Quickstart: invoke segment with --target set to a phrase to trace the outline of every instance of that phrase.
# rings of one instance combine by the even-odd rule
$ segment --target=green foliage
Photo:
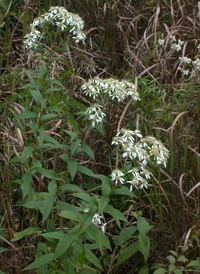
[[[87,37],[85,46],[72,44],[66,31],[60,32],[56,27],[44,25],[42,30],[46,39],[41,38],[37,43],[43,46],[33,53],[24,50],[22,43],[32,21],[51,7],[52,1],[1,1],[0,3],[0,44],[2,52],[0,57],[1,71],[0,82],[1,86],[0,99],[1,104],[0,187],[0,214],[1,232],[0,264],[4,273],[13,273],[15,264],[26,272],[32,270],[42,274],[109,273],[137,273],[141,274],[154,273],[196,273],[200,272],[198,237],[199,239],[199,202],[198,198],[200,162],[199,151],[200,114],[199,95],[199,71],[194,62],[198,60],[198,7],[195,1],[190,0],[180,4],[155,1],[135,1],[134,5],[127,0],[123,1],[112,0],[96,3],[92,0],[84,1],[58,1],[57,6],[66,5],[70,12],[75,12],[84,18]],[[148,162],[148,170],[152,177],[148,189],[130,189],[126,183],[130,178],[129,170],[140,165],[136,159],[123,158],[119,148],[111,145],[112,139],[123,127],[132,130],[139,129],[146,136],[153,135],[170,149],[170,158],[165,170],[151,161]],[[104,78],[127,79],[135,86],[141,100],[136,103],[109,99],[104,91],[99,98],[85,96],[79,87],[97,75]],[[88,108],[96,102],[101,105],[106,116],[101,123],[93,125],[88,120],[91,114],[85,114]],[[184,42],[181,52],[171,51],[170,35],[174,35],[177,43],[179,38]],[[109,175],[115,167],[124,173],[125,182],[115,182]],[[181,74],[186,68],[179,57],[188,56],[192,60],[187,69],[195,74],[193,78]],[[165,42],[163,48],[159,43],[160,38]],[[178,245],[184,242],[184,248],[180,250]],[[192,249],[188,242],[194,244]],[[8,265],[14,267],[8,270]]]

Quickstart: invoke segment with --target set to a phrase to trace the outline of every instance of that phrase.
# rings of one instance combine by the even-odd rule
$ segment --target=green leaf
[[[42,65],[39,65],[39,77],[40,77],[44,76],[47,72],[46,68]]]
[[[85,248],[85,255],[87,260],[89,261],[95,266],[101,269],[102,271],[103,269],[102,267],[99,260],[89,248]]]
[[[8,250],[8,249],[1,247],[0,248],[0,253],[2,253]]]
[[[60,181],[61,181],[61,177],[58,175],[52,170],[48,170],[41,167],[35,167],[32,169],[32,173],[34,170],[34,172],[38,172],[44,176],[50,179],[54,179]]]
[[[81,142],[81,141],[79,138],[78,140],[72,143],[71,146],[71,156],[73,156],[77,150]]]
[[[70,174],[72,178],[72,182],[73,181],[77,171],[77,161],[75,160],[68,160],[68,167]]]
[[[96,274],[97,272],[97,270],[87,265],[83,264],[82,267],[81,274]]]
[[[39,132],[38,131],[38,127],[37,123],[33,123],[32,121],[29,123],[25,123],[26,126],[31,128],[31,130],[35,133]]]
[[[46,255],[48,252],[48,248],[47,244],[43,242],[39,242],[38,244],[37,242],[37,248],[44,252]]]
[[[90,171],[90,169],[83,166],[78,165],[77,170],[82,173],[91,177],[98,178],[98,175],[94,174],[92,171],[91,169]]]
[[[171,256],[167,256],[168,261],[169,259],[170,264],[175,264],[176,260],[173,256],[169,255]]]
[[[117,262],[117,266],[118,266],[123,263],[136,253],[138,252],[138,243],[134,243],[130,245],[120,252],[119,255]]]
[[[39,133],[38,140],[40,146],[43,142],[45,138],[45,130],[43,128],[41,128],[39,129],[38,130]]]
[[[42,200],[39,206],[39,209],[43,216],[42,217],[42,225],[48,217],[51,212],[53,208],[56,197],[55,196],[49,195],[43,202]]]
[[[66,210],[71,211],[76,213],[74,214],[79,214],[79,213],[78,209],[74,206],[66,202],[59,202],[61,201],[57,202],[55,207],[53,208],[60,210]]]
[[[146,234],[150,231],[151,227],[147,221],[142,217],[137,217],[137,226],[140,233],[141,234],[145,235]]]
[[[65,273],[63,274],[77,274],[77,273],[74,268],[74,263],[67,257],[65,257],[63,261],[63,264],[65,268]]]
[[[62,253],[65,253],[74,241],[76,239],[76,235],[68,233],[68,234],[64,236],[60,241],[59,239],[59,242],[56,248],[55,253],[55,257],[53,258],[58,258],[64,254]]]
[[[23,200],[29,191],[31,186],[32,180],[32,175],[29,173],[25,173],[22,178],[21,182],[21,186],[20,184],[22,190],[23,198]]]
[[[120,228],[121,228],[120,221],[121,220],[127,222],[127,220],[121,212],[110,205],[107,205],[105,209],[104,208],[103,212],[108,214],[112,216],[114,217],[112,218],[114,218],[116,222],[119,227]]]
[[[132,198],[136,196],[131,192],[130,191],[127,187],[122,185],[123,186],[120,186],[112,192],[112,196],[117,195],[126,195],[131,197]]]
[[[69,159],[68,155],[66,154],[68,153],[63,153],[65,154],[60,155],[60,158],[67,164]]]
[[[169,267],[169,273],[170,273],[175,270],[176,266],[174,264],[170,264]]]
[[[59,145],[59,142],[55,139],[49,136],[45,136],[44,142],[45,140],[45,142],[49,142],[56,145]]]
[[[63,191],[67,191],[66,190],[68,191],[75,192],[83,192],[83,190],[77,186],[73,184],[64,184],[61,186],[61,190]]]
[[[149,270],[148,265],[145,265],[140,269],[139,274],[149,274]]]
[[[24,163],[30,160],[29,159],[29,158],[32,154],[34,150],[34,147],[30,146],[28,146],[24,148],[21,158],[21,162]]]
[[[62,90],[59,88],[49,88],[45,90],[44,95],[47,95],[52,92],[59,92]]]
[[[95,158],[93,150],[87,145],[86,144],[82,144],[81,147],[86,154],[95,161]]]
[[[39,201],[31,200],[32,201],[28,201],[24,204],[22,205],[25,207],[33,209],[38,209],[38,207]]]
[[[44,101],[40,92],[38,91],[30,90],[30,92],[33,98],[37,104],[37,105],[42,106],[43,106],[45,101]]]
[[[56,184],[55,180],[52,180],[48,185],[48,190],[50,194],[54,196],[56,194],[57,186],[57,182]]]
[[[39,84],[34,82],[30,82],[32,83],[29,83],[25,85],[24,86],[24,87],[31,88],[39,90],[42,90],[42,86]]]
[[[104,196],[102,196],[98,201],[98,213],[100,214],[108,204],[110,200],[108,197]]]
[[[116,243],[116,247],[122,244],[127,242],[136,231],[137,230],[137,226],[129,226],[131,227],[126,227],[120,234],[118,238]]]
[[[38,167],[42,167],[42,163],[38,160],[36,159],[33,159],[32,162],[33,167],[32,165],[33,168]]]
[[[85,249],[84,245],[81,244],[80,246],[77,242],[75,248],[73,248],[74,254],[74,255],[80,264],[82,267],[85,260]],[[78,247],[78,251],[77,249]]]
[[[0,270],[0,274],[6,274],[6,273]]]
[[[71,141],[70,141],[71,143],[74,139],[78,138],[78,136],[75,132],[67,130],[64,130],[64,132],[65,132],[69,135],[71,136]]]
[[[38,227],[30,227],[21,232],[18,232],[14,233],[14,238],[10,241],[17,241],[24,237],[25,236],[34,234],[34,233],[42,230]]]
[[[63,87],[62,83],[57,80],[53,79],[50,80],[49,81],[48,79],[47,84],[55,84],[60,86]]]
[[[173,251],[174,250],[169,250],[170,253],[176,257],[178,256],[177,252]]]
[[[178,261],[185,263],[189,261],[184,255],[180,255],[177,260]]]
[[[23,151],[23,155],[27,156],[27,157],[31,156],[34,150],[34,147],[32,146],[29,146],[25,147]]]
[[[150,249],[150,241],[148,237],[144,234],[139,234],[138,240],[139,246],[139,251],[143,254],[145,263],[146,263],[149,255]]]
[[[192,261],[188,264],[187,263],[186,267],[199,267],[200,269],[200,260],[196,260]]]
[[[34,112],[30,111],[25,111],[27,112],[24,112],[15,116],[15,119],[26,119],[37,118],[38,115]]]
[[[54,118],[58,116],[58,114],[49,113],[49,114],[42,115],[40,120],[42,121],[40,122],[43,122],[50,119]]]
[[[16,156],[14,157],[10,160],[10,163],[14,163],[21,162],[21,157]]]
[[[54,255],[56,254],[52,253],[47,253],[49,254],[46,254],[42,256],[37,259],[26,268],[23,270],[28,270],[36,268],[37,269],[46,264],[51,263],[49,262],[53,261]]]
[[[29,70],[25,69],[24,70],[24,71],[29,79],[31,81],[29,82],[34,82],[34,79],[31,74]]]
[[[76,221],[78,221],[81,215],[77,212],[72,211],[68,210],[65,210],[61,211],[61,213],[58,213],[59,216],[64,218]]]
[[[81,193],[76,193],[72,194],[72,195],[81,199],[85,201],[89,202],[93,199],[92,198],[89,194],[83,192]]]
[[[95,241],[97,246],[100,250],[102,254],[102,247],[104,246],[111,250],[110,242],[109,241],[105,234],[101,233],[103,232],[99,230],[96,225],[92,224],[91,224],[86,231],[88,235],[89,234]]]
[[[105,134],[105,133],[102,127],[98,124],[96,124],[95,127],[103,136],[104,138]]]
[[[169,272],[164,268],[161,268],[155,271],[154,272],[153,274],[164,274]]]
[[[36,148],[36,151],[40,151],[42,149],[46,149],[47,152],[47,150],[58,149],[69,149],[69,146],[68,145],[60,144],[56,144],[56,145],[49,143],[44,143],[40,145],[39,144]]]
[[[63,239],[65,235],[64,231],[57,231],[53,232],[49,232],[40,234],[40,236],[41,236],[48,240],[49,239],[55,239],[59,240]]]
[[[78,134],[79,134],[79,124],[74,117],[74,116],[73,112],[68,112],[68,118],[70,123],[73,127],[74,131]],[[71,104],[71,101],[70,102]]]
[[[175,274],[183,274],[183,272],[182,271],[178,269],[174,269],[173,272]]]
[[[102,176],[100,177],[99,175],[99,179],[103,180],[102,181],[102,189],[101,187],[102,191],[102,195],[104,196],[108,196],[111,192],[111,188],[112,186],[110,178],[106,176]]]

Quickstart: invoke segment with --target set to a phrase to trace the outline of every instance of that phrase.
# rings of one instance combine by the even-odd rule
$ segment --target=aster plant
[[[76,14],[68,12],[64,7],[60,7],[54,6],[56,7],[51,7],[48,12],[36,18],[30,26],[30,32],[24,38],[24,44],[25,48],[29,50],[38,48],[39,42],[45,35],[43,32],[43,28],[46,27],[50,26],[54,28],[57,28],[60,33],[60,31],[64,32],[68,32],[71,37],[75,42],[76,43],[78,43],[85,40],[85,35],[83,32],[84,22],[81,18],[81,17]]]
[[[135,188],[137,189],[148,188],[148,180],[151,179],[151,174],[146,167],[149,163],[156,163],[156,165],[161,165],[166,166],[169,155],[168,149],[158,140],[152,136],[143,137],[139,130],[132,130],[123,128],[117,130],[117,133],[110,144],[118,146],[116,150],[118,156],[122,159],[121,164],[122,171],[118,167],[118,160],[116,163],[116,168],[112,171],[111,178],[116,187],[120,184],[130,184],[130,192]],[[136,85],[126,80],[119,81],[111,78],[107,79],[101,79],[97,77],[80,86],[84,94],[99,102],[102,102],[102,106],[96,103],[86,110],[86,114],[93,128],[98,124],[103,125],[103,121],[106,119],[106,115],[101,109],[109,109],[109,107],[115,103],[119,104],[125,102],[129,99],[136,102],[141,99],[136,89]],[[132,163],[129,170],[123,171],[127,161]],[[141,139],[136,142],[136,140]]]

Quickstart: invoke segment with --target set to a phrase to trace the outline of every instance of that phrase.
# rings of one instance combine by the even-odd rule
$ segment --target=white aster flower
[[[106,116],[105,113],[103,113],[101,109],[103,107],[100,105],[94,104],[96,105],[92,105],[94,106],[88,108],[86,111],[86,113],[87,113],[91,114],[89,116],[89,120],[93,121],[92,122],[92,125],[93,127],[97,124],[102,122],[105,116]]]
[[[132,168],[132,169],[127,172],[130,173],[135,177],[135,176],[138,177],[140,176],[139,171],[139,169],[135,167]]]
[[[159,45],[162,46],[163,46],[165,41],[163,39],[159,39],[158,42]]]
[[[171,45],[171,50],[174,51],[175,51],[179,52],[181,49],[181,45],[177,44],[176,45],[175,43]]]
[[[182,70],[182,74],[185,76],[189,76],[187,75],[191,72],[188,70]]]
[[[118,132],[116,136],[117,136],[121,135],[122,141],[123,139],[122,143],[126,143],[127,141],[127,140],[133,143],[135,142],[135,140],[133,136],[135,135],[133,131],[129,130],[127,130],[123,128],[123,129]]]
[[[144,175],[146,179],[150,179],[151,178],[151,174],[147,169],[142,166],[141,165],[142,172],[141,170],[140,175],[144,176],[142,175]]]
[[[92,220],[92,223],[96,225],[101,225],[101,219],[103,219],[103,217],[96,213],[95,213]]]
[[[114,137],[111,143],[111,145],[119,145],[120,143],[120,138],[118,137]]]
[[[111,175],[111,180],[115,182],[115,185],[119,183],[119,181],[122,185],[123,184],[125,180],[121,177],[125,175],[119,170],[117,169],[113,171]]]
[[[176,42],[176,40],[175,36],[170,36],[171,42]]]
[[[140,175],[135,175],[137,176],[133,176],[135,177],[131,180],[126,182],[130,184],[130,191],[134,190],[133,189],[133,187],[137,188],[138,190],[138,185],[141,183],[139,182],[143,180],[142,176],[141,178]]]
[[[194,66],[196,70],[200,71],[200,58],[197,58],[196,56],[196,60],[191,63],[194,65]]]
[[[108,223],[103,223],[101,227],[103,234],[105,234],[105,228],[107,224]]]
[[[189,64],[192,62],[191,58],[185,57],[179,57],[179,59],[182,63]]]
[[[148,188],[148,184],[147,180],[143,178],[139,183],[138,187],[139,185],[139,189],[141,189],[145,187],[146,188]],[[136,187],[137,189],[137,186]]]

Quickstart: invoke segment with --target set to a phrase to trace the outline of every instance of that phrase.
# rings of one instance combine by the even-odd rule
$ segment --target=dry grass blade
[[[17,248],[11,243],[3,237],[0,235],[0,239],[6,243],[14,249],[17,250]]]
[[[200,182],[196,184],[186,195],[186,197],[191,195],[192,192],[200,186]]]
[[[24,142],[22,134],[20,129],[16,127],[16,133],[18,141],[19,146],[21,150],[22,151],[24,147]]]
[[[173,123],[171,127],[170,138],[171,138],[171,142],[173,145],[173,132],[176,124],[180,118],[182,116],[187,113],[189,112],[187,111],[183,111],[185,112],[181,112],[176,118]]]
[[[54,125],[56,126],[54,126],[49,130],[45,132],[47,136],[48,135],[52,134],[54,130],[60,126],[62,122],[62,119],[58,120],[58,122]]]

